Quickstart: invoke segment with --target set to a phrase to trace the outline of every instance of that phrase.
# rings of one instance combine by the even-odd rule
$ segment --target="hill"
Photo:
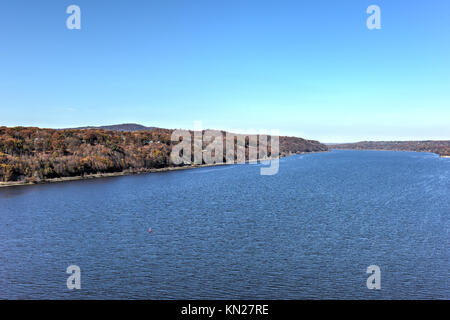
[[[147,172],[152,169],[175,167],[169,158],[172,147],[171,137],[173,130],[168,129],[154,128],[147,130],[134,131],[137,125],[117,125],[115,130],[107,130],[99,128],[81,129],[44,129],[33,127],[0,127],[0,181],[5,182],[17,181],[38,182],[58,178],[83,176],[95,174],[124,172],[131,173]],[[328,151],[326,146],[316,141],[292,137],[280,137],[280,156],[296,153],[323,151]],[[249,141],[247,136],[245,147],[246,159],[249,160]]]
[[[85,127],[71,128],[81,130],[86,129],[100,129],[118,131],[127,131],[134,132],[144,130],[152,131],[152,130],[157,128],[155,127],[148,127],[138,124],[132,123],[128,123],[126,124],[111,125],[103,126],[89,126]]]

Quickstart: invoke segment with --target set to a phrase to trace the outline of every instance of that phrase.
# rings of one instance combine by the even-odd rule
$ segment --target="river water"
[[[235,165],[43,185],[0,188],[0,299],[330,299],[450,299],[449,269],[450,265],[450,161],[428,153],[376,151],[339,151],[281,158],[279,173],[272,176],[259,175],[261,165]],[[68,290],[66,267],[77,264],[81,270],[81,290]],[[381,269],[381,290],[368,290],[366,268],[375,264]]]

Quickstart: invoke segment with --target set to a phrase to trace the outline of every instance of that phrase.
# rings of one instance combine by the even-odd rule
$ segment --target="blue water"
[[[450,177],[450,160],[426,153],[363,151],[334,151],[327,153],[291,156],[281,160],[279,174],[272,176],[259,176],[260,165],[238,165],[43,185],[0,189],[0,298],[51,299],[121,298],[132,299],[319,299],[323,298],[390,299],[450,299],[449,265]],[[81,268],[81,290],[70,291],[66,286],[66,268],[73,263]],[[373,263],[381,268],[381,290],[368,290],[366,286],[366,268]]]

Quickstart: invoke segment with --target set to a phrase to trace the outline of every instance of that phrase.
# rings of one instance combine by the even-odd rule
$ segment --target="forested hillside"
[[[0,127],[0,182],[16,181],[37,182],[47,179],[80,176],[98,173],[109,173],[126,171],[131,172],[139,172],[154,168],[163,168],[171,166],[170,155],[172,145],[171,136],[173,130],[156,128],[151,130],[133,131],[118,131],[99,129],[67,129],[61,130],[30,127]],[[280,152],[281,156],[295,153],[321,151],[326,151],[328,147],[317,142],[293,137],[280,137]],[[248,155],[248,140],[247,138],[246,150]]]

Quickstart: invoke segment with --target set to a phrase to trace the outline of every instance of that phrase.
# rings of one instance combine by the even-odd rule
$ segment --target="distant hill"
[[[365,141],[354,143],[350,143],[327,145],[333,149],[344,149],[367,150],[381,150],[402,151],[406,151],[429,152],[438,154],[442,156],[450,156],[450,140],[435,141],[431,140],[425,141]]]
[[[155,127],[147,127],[139,124],[131,123],[128,123],[124,124],[113,125],[101,126],[91,126],[83,127],[71,128],[74,129],[80,129],[78,130],[87,129],[99,129],[117,131],[125,131],[134,132],[144,130],[151,131],[157,128]]]

